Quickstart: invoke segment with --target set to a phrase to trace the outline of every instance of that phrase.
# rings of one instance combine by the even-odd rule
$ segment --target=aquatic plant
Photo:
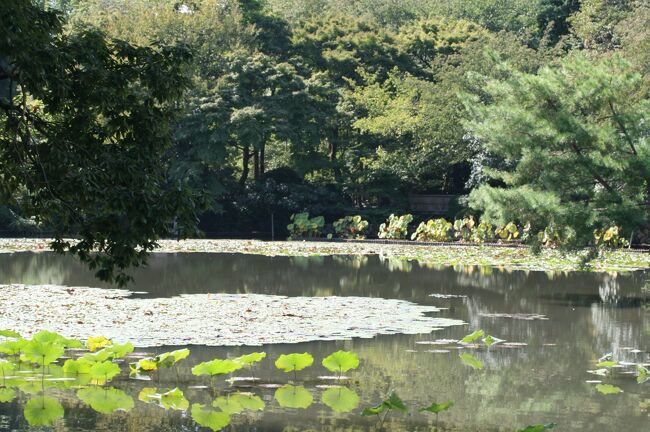
[[[22,350],[23,354],[21,358],[30,362],[41,365],[43,367],[52,363],[59,359],[65,352],[64,346],[54,342],[43,342],[33,339],[26,344],[25,344]]]
[[[472,343],[480,339],[485,336],[485,332],[481,329],[475,331],[468,335],[467,335],[460,340],[461,343],[468,344]]]
[[[424,242],[445,242],[451,240],[450,234],[449,234],[452,228],[452,224],[444,219],[440,218],[441,219],[429,220],[426,223],[422,221],[410,238],[413,240]]]
[[[644,367],[640,365],[637,365],[637,369],[638,373],[637,378],[637,383],[641,384],[644,383],[650,379],[650,374],[648,370]]]
[[[208,408],[204,405],[200,404],[193,404],[191,408],[191,417],[200,426],[212,429],[214,431],[219,431],[229,425],[231,421],[230,415],[226,412],[218,411]]]
[[[384,425],[383,424],[390,411],[394,410],[398,410],[403,412],[407,412],[408,410],[402,399],[398,396],[396,392],[392,391],[387,398],[379,404],[375,406],[369,407],[364,408],[361,414],[363,416],[371,416],[376,415],[378,418],[383,411],[384,415],[380,420],[380,425]]]
[[[133,373],[137,373],[155,371],[163,367],[169,368],[176,365],[180,361],[186,358],[190,355],[190,349],[181,349],[175,351],[162,353],[154,357],[144,358],[129,364],[130,368]]]
[[[41,396],[31,399],[27,402],[24,408],[24,417],[31,427],[47,426],[52,426],[56,421],[64,416],[64,410],[60,402],[55,398],[47,396]]]
[[[305,409],[311,405],[313,401],[313,397],[309,391],[302,386],[295,386],[287,384],[277,389],[274,396],[280,406],[284,408]]]
[[[517,226],[514,222],[510,222],[495,230],[495,234],[502,240],[511,241],[516,239],[521,235]]]
[[[343,413],[349,412],[357,408],[359,403],[359,397],[356,392],[346,387],[330,387],[323,392],[321,399],[322,403],[336,412]]]
[[[320,235],[325,223],[324,217],[321,216],[310,218],[309,213],[303,213],[294,214],[290,217],[291,222],[287,227],[291,238],[310,237],[317,237]]]
[[[3,329],[1,330],[0,331],[0,336],[3,337],[7,338],[20,339],[21,337],[22,336],[18,333],[12,330],[7,329]]]
[[[471,215],[462,219],[455,220],[453,226],[455,233],[454,232],[455,237],[463,241],[467,241],[471,240],[472,233],[475,226],[475,219]]]
[[[123,411],[127,412],[134,408],[134,400],[127,394],[121,390],[114,388],[90,387],[79,389],[77,393],[77,397],[96,411],[103,414],[110,414],[117,411]]]
[[[333,225],[334,230],[337,236],[341,238],[352,239],[365,239],[365,232],[369,225],[368,221],[362,219],[360,215],[355,216],[346,216],[334,222]]]
[[[543,424],[531,425],[517,431],[518,432],[543,432],[555,428],[556,424],[554,423],[549,423],[547,424]]]
[[[185,397],[183,392],[179,388],[175,388],[166,392],[159,393],[156,388],[143,388],[140,392],[138,398],[141,401],[147,403],[154,403],[166,410],[170,409],[173,410],[185,410],[189,408],[189,402]]]
[[[312,355],[306,352],[301,354],[300,353],[282,354],[275,362],[275,367],[282,370],[286,373],[294,372],[294,380],[296,376],[296,372],[304,369],[311,366],[313,363],[314,359]]]
[[[460,359],[461,359],[462,363],[475,369],[480,370],[484,368],[484,364],[474,356],[468,353],[464,353],[459,355]]]
[[[436,423],[438,422],[438,418],[440,413],[448,410],[455,404],[450,400],[439,404],[434,402],[430,406],[422,408],[418,411],[423,412],[428,412],[436,414]]]
[[[106,347],[113,344],[112,341],[103,336],[90,336],[86,342],[86,346],[89,351],[93,352]]]
[[[597,384],[596,386],[596,390],[600,393],[604,395],[606,395],[622,393],[623,391],[622,389],[616,386],[609,384]]]
[[[102,384],[112,379],[116,376],[120,374],[121,371],[119,366],[111,361],[104,361],[95,363],[91,366],[88,373],[93,380],[97,384]]]
[[[221,409],[221,411],[231,414],[238,414],[246,410],[253,411],[263,411],[266,405],[263,400],[258,396],[252,393],[236,392],[238,393],[230,394],[224,397],[219,397],[214,400],[212,404],[213,407]]]
[[[322,360],[322,365],[331,372],[338,372],[339,380],[342,374],[350,370],[358,368],[359,364],[359,359],[356,353],[347,351],[338,351],[333,353]]]
[[[393,214],[391,214],[386,222],[381,224],[379,228],[378,237],[381,239],[404,239],[407,237],[408,227],[413,220],[413,216],[410,214],[403,215],[398,217]]]
[[[191,371],[193,375],[198,376],[207,375],[211,376],[229,374],[242,368],[243,364],[239,361],[227,359],[216,359],[207,362],[203,362],[193,367]]]

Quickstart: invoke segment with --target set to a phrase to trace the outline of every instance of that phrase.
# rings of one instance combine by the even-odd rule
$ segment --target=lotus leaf
[[[650,379],[649,375],[650,375],[648,370],[642,366],[638,365],[638,372],[637,381],[640,385],[641,384],[647,381]]]
[[[281,407],[285,408],[306,409],[312,404],[313,398],[310,392],[302,386],[285,385],[282,387],[277,389],[274,396]]]
[[[32,341],[36,341],[44,343],[55,343],[61,345],[66,348],[79,348],[83,347],[83,343],[75,339],[69,339],[57,333],[48,331],[46,330],[42,330],[32,336]]]
[[[47,365],[53,363],[64,354],[64,346],[56,342],[43,342],[33,339],[23,347],[24,357],[29,361],[41,365]]]
[[[485,334],[483,330],[477,330],[472,333],[468,335],[461,339],[461,343],[466,343],[464,344],[472,343],[476,341],[485,336]]]
[[[484,364],[474,356],[472,354],[466,353],[462,353],[464,354],[460,354],[461,361],[465,364],[475,369],[476,369],[480,370],[484,368]]]
[[[83,359],[72,360],[74,359],[67,359],[63,366],[63,371],[66,376],[89,375],[93,363],[86,361]]]
[[[0,336],[3,337],[9,338],[20,339],[21,337],[22,336],[18,333],[14,331],[7,329],[2,329],[4,330],[0,330]]]
[[[200,363],[192,368],[192,374],[197,376],[206,375],[211,375],[209,376],[228,374],[233,372],[242,368],[244,366],[239,362],[234,360],[226,359],[225,360],[219,359],[215,359],[207,362]]]
[[[293,372],[302,370],[312,365],[314,360],[311,354],[305,352],[301,354],[297,353],[287,354],[288,355],[283,354],[276,360],[275,364],[276,368],[283,370],[285,372]]]
[[[609,384],[599,384],[596,386],[596,390],[602,394],[605,395],[616,394],[621,393],[624,391],[622,389],[616,386]]]
[[[325,368],[332,372],[336,372],[343,373],[349,371],[347,370],[356,369],[359,365],[359,359],[356,353],[352,352],[344,351],[338,351],[323,359],[322,364]]]
[[[420,409],[420,412],[429,412],[433,413],[438,414],[451,408],[454,404],[454,402],[450,400],[450,401],[445,402],[438,404],[434,402],[428,407]]]
[[[157,393],[157,388],[144,388],[139,395],[139,400],[148,403],[154,402],[164,409],[181,410],[185,410],[189,408],[189,403],[180,389],[176,388],[173,389],[164,393]]]
[[[1,387],[3,388],[0,388],[0,403],[7,403],[12,401],[16,396],[16,390],[12,388],[5,387]]]
[[[198,425],[212,429],[214,431],[218,431],[229,425],[231,420],[228,413],[218,411],[207,408],[203,405],[199,404],[192,404],[191,413],[192,418]]]
[[[601,361],[595,366],[598,368],[611,368],[617,365],[618,364],[616,361],[606,360],[605,361]]]
[[[357,408],[359,401],[359,397],[356,392],[345,387],[331,387],[324,391],[322,397],[322,403],[326,405],[336,412],[343,413],[349,412]]]
[[[120,374],[120,367],[117,365],[109,361],[96,363],[92,365],[89,372],[91,377],[98,380],[110,380],[116,376]]]
[[[113,388],[91,387],[80,389],[77,393],[78,398],[87,404],[96,411],[103,414],[109,414],[118,411],[130,411],[134,406],[134,402],[131,397],[121,390]]]
[[[34,427],[43,426],[52,426],[56,421],[64,416],[64,409],[56,398],[45,396],[30,399],[25,406],[24,411],[24,416],[30,426]]]
[[[21,353],[24,347],[29,341],[22,339],[16,340],[11,340],[0,342],[0,353],[5,354],[11,356],[15,356]]]
[[[264,352],[254,352],[249,354],[243,355],[234,360],[238,361],[243,364],[248,365],[262,361],[266,357],[266,353]]]
[[[9,372],[13,371],[15,369],[15,365],[11,362],[7,360],[3,359],[0,359],[0,373],[3,377],[4,376]]]
[[[265,403],[260,397],[251,393],[236,393],[223,397],[219,397],[213,401],[213,407],[219,408],[224,412],[231,414],[238,414],[246,410],[256,411],[265,409]]]
[[[112,341],[103,336],[92,336],[87,338],[86,346],[92,353],[98,350],[106,347],[112,345]]]

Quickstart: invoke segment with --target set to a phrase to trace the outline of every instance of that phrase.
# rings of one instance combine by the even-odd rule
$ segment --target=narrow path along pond
[[[160,431],[203,430],[188,408],[172,409],[145,396],[155,387],[157,394],[178,387],[189,403],[209,406],[239,391],[257,395],[264,406],[231,414],[226,431],[377,431],[377,419],[358,415],[364,407],[378,404],[394,389],[409,407],[409,413],[392,412],[383,424],[384,430],[398,431],[498,431],[516,431],[530,424],[555,422],[559,431],[647,431],[650,427],[650,382],[638,384],[636,364],[650,364],[650,294],[647,290],[648,272],[606,273],[502,271],[491,267],[445,267],[376,256],[271,257],[259,255],[194,253],[154,254],[148,267],[134,272],[136,282],[125,291],[98,283],[84,267],[72,259],[49,253],[0,253],[0,328],[13,327],[26,334],[46,327],[74,337],[101,330],[111,318],[121,323],[134,322],[119,334],[106,334],[118,340],[135,340],[140,356],[188,347],[192,354],[176,368],[153,374],[150,381],[130,378],[125,371],[109,385],[132,402],[127,409],[105,414],[77,398],[77,390],[55,385],[46,392],[61,402],[66,414],[54,426],[59,431]],[[262,384],[214,382],[191,375],[190,369],[199,362],[242,355],[254,351],[266,351],[267,357],[254,372]],[[321,378],[330,373],[320,365],[321,359],[339,349],[357,352],[361,365],[345,383],[354,395],[332,404],[331,379]],[[294,379],[275,368],[273,363],[282,353],[309,352],[316,358],[313,366],[300,372],[294,380],[306,390],[305,400],[290,405],[277,396],[278,387]],[[20,392],[9,399],[0,390],[0,431],[31,430],[23,411],[31,396]],[[486,348],[484,344],[460,344],[458,339],[478,329],[505,341]],[[455,401],[453,407],[437,416],[418,412],[419,408],[449,400]],[[596,364],[608,353],[618,363],[611,373]],[[160,313],[166,308],[181,318],[181,327],[169,325],[170,317]],[[262,320],[247,330],[249,318]],[[54,309],[67,312],[52,316]]]

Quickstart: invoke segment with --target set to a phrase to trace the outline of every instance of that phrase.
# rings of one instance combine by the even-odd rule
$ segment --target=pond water
[[[138,399],[143,389],[154,387],[160,392],[179,387],[190,404],[209,404],[236,391],[251,392],[264,401],[264,409],[231,414],[227,431],[378,431],[377,419],[359,416],[361,408],[379,403],[393,389],[409,406],[409,413],[391,413],[383,425],[384,430],[407,431],[516,431],[527,425],[554,422],[558,431],[646,431],[650,429],[650,382],[638,384],[631,365],[605,377],[588,373],[606,352],[619,362],[650,363],[650,311],[646,308],[650,298],[644,287],[650,276],[646,271],[624,274],[523,272],[474,267],[447,268],[372,256],[277,257],[231,254],[156,254],[148,267],[135,272],[134,296],[152,298],[202,293],[256,293],[292,296],[361,296],[403,300],[445,308],[435,316],[464,320],[468,325],[444,328],[429,334],[380,336],[370,339],[245,347],[191,347],[191,356],[176,369],[153,375],[152,381],[132,380],[124,373],[108,385],[133,401],[132,409],[104,415],[78,399],[78,390],[55,384],[45,392],[64,406],[64,417],[53,426],[58,431],[204,431],[194,420],[191,409],[171,410]],[[191,376],[190,368],[197,363],[215,358],[232,357],[263,349],[269,356],[253,372],[266,384],[285,384],[294,378],[275,369],[272,362],[282,353],[309,351],[315,358],[315,366],[298,373],[296,382],[308,392],[302,401],[306,408],[281,407],[274,387],[231,386],[222,379],[211,381]],[[18,283],[102,287],[80,264],[69,258],[47,253],[0,254],[0,284]],[[349,412],[336,412],[324,401],[333,394],[319,377],[327,373],[319,364],[322,358],[339,349],[356,351],[362,364],[345,385],[360,398]],[[30,430],[23,411],[31,396],[20,391],[15,398],[0,398],[0,431]],[[461,348],[456,343],[431,344],[438,339],[457,340],[477,329],[510,342],[526,345]],[[423,406],[452,399],[456,405],[438,417],[417,412]],[[595,381],[619,387],[623,393],[605,395],[599,392]],[[460,354],[471,354],[485,366],[477,370],[461,361]],[[162,347],[145,351],[160,352],[180,347]]]

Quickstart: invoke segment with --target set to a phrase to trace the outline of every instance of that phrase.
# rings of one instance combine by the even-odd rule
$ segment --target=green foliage
[[[120,374],[120,367],[116,364],[111,361],[105,361],[96,363],[91,366],[88,373],[95,380],[97,380],[102,383],[109,380]]]
[[[354,216],[346,216],[334,222],[333,227],[337,236],[341,238],[354,239],[364,239],[366,234],[365,233],[369,225],[368,221],[363,220],[361,216],[358,215]]]
[[[305,409],[311,405],[313,401],[313,397],[309,391],[301,386],[285,385],[277,389],[274,396],[280,406],[284,408]]]
[[[201,376],[202,375],[208,375],[212,376],[217,375],[229,374],[242,368],[243,364],[237,360],[221,359],[215,359],[211,361],[201,363],[193,367],[191,371],[193,375]]]
[[[308,353],[293,353],[291,354],[283,354],[279,356],[275,363],[276,368],[283,370],[285,372],[294,372],[299,371],[311,366],[314,360],[312,355]]]
[[[455,232],[455,237],[463,241],[470,241],[472,237],[472,233],[475,226],[475,222],[474,218],[470,214],[470,216],[459,220],[455,220],[453,227]]]
[[[7,329],[3,329],[5,330],[0,330],[0,336],[3,337],[16,339],[20,339],[21,338],[20,334],[14,331]]]
[[[30,426],[34,427],[51,426],[59,419],[63,418],[64,410],[59,401],[52,397],[46,396],[40,396],[30,399],[26,404],[24,410],[24,416]]]
[[[350,370],[358,368],[359,364],[359,359],[356,353],[352,352],[344,351],[338,351],[326,357],[322,360],[322,364],[325,368],[331,372],[338,372],[339,374],[344,373]]]
[[[476,341],[485,336],[485,332],[481,329],[479,329],[466,336],[462,338],[460,342],[463,343],[467,344],[472,343]]]
[[[357,408],[359,404],[359,397],[356,392],[345,387],[330,387],[323,392],[322,397],[322,403],[338,413],[344,413],[349,412]]]
[[[622,393],[623,391],[622,389],[616,386],[609,384],[597,384],[596,386],[596,390],[600,393],[604,395],[609,395]]]
[[[382,223],[379,228],[378,237],[381,239],[406,239],[409,225],[412,221],[414,217],[410,214],[403,215],[398,217],[391,213],[386,223]]]
[[[191,408],[191,415],[193,420],[199,425],[210,429],[214,431],[219,431],[229,425],[231,421],[230,415],[228,413],[214,410],[207,408],[203,405],[199,404],[193,404]]]
[[[214,400],[212,406],[218,408],[222,411],[232,415],[241,413],[247,410],[252,411],[263,411],[266,405],[263,400],[257,395],[250,393],[245,393],[237,392],[239,393],[230,394],[224,397],[220,397]]]
[[[422,408],[421,407],[420,412],[430,412],[435,414],[439,414],[439,413],[450,409],[454,404],[454,402],[450,400],[451,401],[444,402],[439,404],[434,402],[428,407]]]
[[[637,383],[641,384],[644,383],[650,379],[650,375],[649,371],[645,367],[638,365],[637,368],[638,372],[637,379]]]
[[[388,398],[383,401],[378,405],[371,407],[365,407],[361,414],[363,416],[370,416],[377,415],[385,411],[398,410],[403,412],[407,412],[407,407],[399,396],[394,391],[390,393]]]
[[[474,369],[480,370],[484,368],[484,364],[474,356],[468,353],[464,353],[459,355],[460,359],[461,359],[462,363],[473,368]]]
[[[629,242],[625,239],[620,236],[620,230],[618,226],[613,226],[606,229],[598,229],[594,230],[594,238],[596,246],[602,246],[612,248],[623,248],[629,246]]]
[[[519,430],[518,432],[543,432],[549,430],[554,429],[556,425],[555,423],[550,423],[546,424],[543,424],[531,425]]]
[[[474,229],[471,234],[471,241],[475,243],[483,243],[493,241],[495,237],[494,229],[491,223],[485,221],[481,221]]]
[[[538,233],[538,240],[545,246],[553,248],[564,247],[570,246],[576,242],[576,232],[571,226],[558,226],[552,221],[542,232]]]
[[[146,403],[154,403],[166,410],[187,410],[189,407],[189,402],[185,397],[182,391],[177,388],[162,393],[158,393],[156,388],[143,388],[139,394],[138,399]]]
[[[501,227],[495,230],[495,234],[502,240],[511,241],[516,239],[520,237],[520,233],[517,225],[513,222],[509,222]]]
[[[416,231],[412,234],[411,239],[416,241],[431,242],[445,242],[451,240],[450,235],[452,224],[441,217],[440,219],[430,220],[426,222],[421,222]]]
[[[92,336],[87,339],[86,346],[89,351],[93,352],[106,347],[112,345],[112,341],[108,339],[103,336]]]
[[[190,349],[184,348],[186,349],[174,350],[176,351],[162,353],[154,357],[140,359],[136,362],[128,364],[132,372],[145,372],[158,370],[160,367],[168,368],[173,366],[180,361],[188,357],[190,353]]]
[[[254,352],[249,354],[243,355],[235,359],[235,361],[242,363],[244,365],[251,365],[255,363],[261,362],[267,356],[265,352]]]
[[[42,366],[48,365],[58,360],[64,353],[64,346],[56,342],[43,342],[33,339],[26,344],[25,344],[22,350],[25,358],[29,361]]]
[[[113,388],[88,387],[80,389],[77,393],[77,397],[82,401],[90,406],[94,410],[103,414],[110,414],[117,411],[123,411],[127,412],[134,408],[134,402],[131,397],[121,390]]]
[[[287,226],[287,228],[292,238],[308,237],[319,237],[325,224],[324,216],[320,216],[312,218],[309,217],[309,213],[299,213],[291,216],[292,223]]]

